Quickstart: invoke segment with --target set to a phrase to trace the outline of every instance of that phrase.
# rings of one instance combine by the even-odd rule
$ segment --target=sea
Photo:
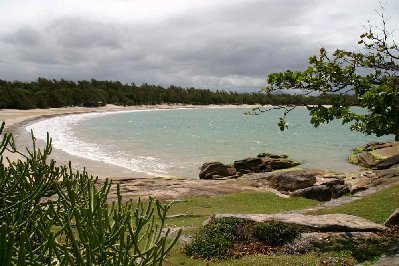
[[[31,141],[29,132],[33,132],[39,146],[43,146],[48,134],[52,138],[53,156],[59,163],[66,164],[71,160],[73,168],[81,171],[84,167],[89,173],[103,177],[167,177],[198,178],[199,170],[203,163],[217,161],[230,164],[237,160],[256,156],[260,153],[284,154],[303,164],[299,167],[308,168],[327,169],[339,172],[358,171],[360,167],[348,163],[347,158],[354,147],[375,141],[393,141],[393,136],[378,137],[351,131],[348,124],[343,125],[339,120],[322,125],[316,128],[309,123],[310,118],[307,108],[299,107],[287,115],[288,130],[280,131],[277,125],[282,110],[272,110],[259,115],[244,115],[252,109],[246,107],[222,108],[207,108],[158,109],[97,113],[89,113],[59,116],[37,120],[26,124],[17,134],[17,141],[28,146]]]

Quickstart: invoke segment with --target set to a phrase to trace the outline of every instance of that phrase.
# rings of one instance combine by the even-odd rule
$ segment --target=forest
[[[339,97],[343,97],[336,94],[313,96],[286,94],[272,94],[263,92],[249,93],[228,92],[221,90],[214,91],[207,89],[185,88],[172,85],[166,88],[159,85],[153,85],[145,83],[140,86],[133,83],[129,84],[124,84],[118,81],[100,81],[93,79],[89,81],[84,80],[75,82],[73,81],[38,78],[37,81],[25,82],[0,80],[0,109],[23,109],[46,108],[55,108],[71,106],[97,107],[112,104],[125,106],[138,105],[173,104],[190,104],[195,105],[228,104],[238,105],[242,104],[279,105],[320,105],[331,104]],[[345,101],[350,105],[356,105],[358,99],[353,95],[345,95]]]

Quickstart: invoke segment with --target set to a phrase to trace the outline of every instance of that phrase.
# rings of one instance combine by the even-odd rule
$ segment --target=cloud
[[[248,89],[256,90],[264,85],[267,73],[289,69],[300,69],[304,67],[309,56],[316,53],[320,47],[353,49],[362,26],[373,13],[375,1],[354,0],[349,3],[343,0],[330,1],[300,0],[265,1],[261,0],[202,1],[186,0],[163,1],[149,0],[102,1],[100,5],[91,0],[77,2],[72,5],[66,1],[43,1],[39,2],[19,0],[11,4],[0,3],[0,24],[9,25],[0,31],[0,67],[1,79],[12,80],[33,80],[40,76],[51,78],[62,78],[75,80],[95,78],[140,83],[144,82],[165,85],[193,86],[202,88],[239,90]],[[24,5],[30,11],[17,16],[14,10]],[[398,19],[394,18],[391,23],[396,26]],[[399,8],[399,4],[389,3],[393,6]]]

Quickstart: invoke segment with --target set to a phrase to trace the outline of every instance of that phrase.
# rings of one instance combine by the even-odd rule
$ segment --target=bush
[[[242,240],[245,238],[244,230],[248,227],[248,223],[246,220],[235,218],[224,218],[209,222],[196,236],[192,244],[186,246],[184,252],[188,256],[205,259],[213,259],[211,258],[221,259],[225,258],[232,247],[235,241]]]
[[[25,159],[12,162],[6,167],[3,162],[3,150],[19,153],[16,149],[12,134],[3,134],[4,122],[0,128],[1,141],[0,140],[0,265],[4,266],[13,265],[161,265],[164,258],[176,242],[179,235],[168,244],[167,239],[169,232],[163,233],[164,223],[168,206],[161,205],[158,201],[151,198],[148,202],[123,202],[118,185],[116,192],[116,201],[108,204],[108,197],[111,187],[111,181],[107,180],[102,184],[98,183],[96,178],[88,175],[86,171],[74,173],[71,166],[56,166],[56,161],[47,159],[52,149],[50,137],[44,149],[37,149],[35,139],[32,134],[33,150],[27,150],[27,156],[20,153]]]
[[[253,235],[255,239],[263,243],[273,245],[280,245],[284,244],[288,242],[292,242],[294,239],[298,237],[303,230],[301,227],[293,225],[286,224],[275,222],[268,222],[266,223],[258,223],[254,225],[253,231]]]
[[[260,223],[255,222],[233,217],[228,217],[220,219],[213,220],[201,229],[196,235],[193,242],[185,247],[184,251],[187,256],[204,259],[223,259],[236,256],[237,253],[233,252],[233,247],[237,244],[242,244],[255,243],[271,245],[281,245],[293,241],[303,230],[302,228],[297,226],[274,222]]]

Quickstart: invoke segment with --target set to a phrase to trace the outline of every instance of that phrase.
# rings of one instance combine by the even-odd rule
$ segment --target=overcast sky
[[[354,50],[367,20],[379,20],[374,10],[380,7],[377,0],[101,0],[0,0],[0,80],[35,80],[39,77],[74,80],[88,79],[111,80],[140,84],[144,82],[153,84],[191,86],[202,88],[239,90],[246,89],[257,89],[265,85],[267,73],[305,67],[309,56],[317,53],[322,46],[328,49],[342,48]],[[386,7],[386,14],[391,16],[389,27],[399,29],[399,0],[389,0]]]

